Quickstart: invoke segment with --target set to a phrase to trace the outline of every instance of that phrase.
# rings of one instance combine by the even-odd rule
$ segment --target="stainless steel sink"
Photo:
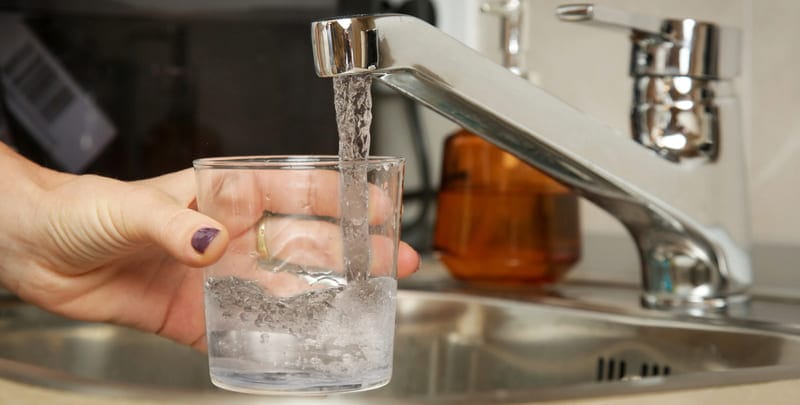
[[[483,403],[572,398],[795,377],[800,377],[800,335],[776,326],[726,319],[679,319],[662,313],[626,314],[608,310],[601,305],[576,304],[575,299],[561,297],[588,287],[565,285],[560,291],[518,294],[506,290],[458,292],[457,288],[444,288],[440,291],[400,291],[395,366],[392,382],[382,389],[363,393],[329,397],[328,401],[354,403]],[[216,389],[209,383],[205,355],[159,337],[116,326],[69,321],[22,303],[6,302],[0,308],[0,360],[0,377],[57,390],[77,391],[97,396],[167,398],[189,402],[235,402],[264,401],[261,397],[229,393]],[[609,296],[618,297],[628,289],[608,287]],[[302,400],[271,397],[266,403],[296,402]],[[507,295],[511,298],[497,298],[492,295]],[[603,287],[591,286],[593,292]]]

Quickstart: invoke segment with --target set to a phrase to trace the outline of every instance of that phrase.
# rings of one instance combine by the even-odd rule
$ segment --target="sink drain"
[[[670,376],[671,370],[668,365],[660,365],[656,363],[646,362],[641,362],[638,369],[631,373],[628,362],[623,359],[616,359],[612,357],[606,358],[601,356],[597,358],[596,381],[600,382],[607,381],[616,381],[629,379],[644,378],[656,376]]]

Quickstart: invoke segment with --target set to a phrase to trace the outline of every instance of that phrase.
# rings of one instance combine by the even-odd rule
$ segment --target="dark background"
[[[85,171],[126,180],[145,178],[189,167],[194,158],[212,156],[271,154],[337,154],[337,144],[331,80],[318,78],[314,72],[309,29],[310,21],[339,15],[384,12],[417,13],[432,18],[430,6],[423,1],[390,2],[370,0],[315,0],[299,1],[263,0],[259,6],[244,9],[204,8],[189,9],[172,7],[171,2],[95,0],[45,1],[18,1],[0,0],[0,11],[22,14],[27,25],[100,107],[117,129],[116,137]],[[45,166],[61,169],[13,118],[9,116],[8,123],[14,145],[23,155]]]

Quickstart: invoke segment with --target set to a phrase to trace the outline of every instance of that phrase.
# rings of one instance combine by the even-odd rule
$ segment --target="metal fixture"
[[[510,299],[504,290],[502,300],[476,292],[432,292],[401,289],[398,294],[396,352],[392,382],[384,389],[350,395],[336,403],[359,404],[503,404],[605,397],[678,390],[720,388],[726,385],[796,379],[800,376],[800,336],[771,329],[768,322],[748,328],[747,323],[728,318],[717,323],[691,317],[682,322],[667,314],[650,312],[654,317],[602,312],[609,307],[585,302],[529,295]],[[26,304],[10,302],[0,306],[0,384],[8,380],[24,383],[13,386],[36,388],[36,395],[70,396],[96,402],[119,400],[201,404],[319,404],[319,397],[294,398],[284,397],[260,398],[213,389],[209,379],[205,354],[155,335],[115,325],[68,320]],[[581,287],[564,285],[566,293],[606,294],[634,299],[635,289],[606,289],[599,285]],[[798,318],[797,303],[787,304],[785,300],[763,309],[784,310]],[[755,306],[769,303],[756,297]],[[554,299],[559,305],[543,305]]]
[[[519,76],[526,77],[528,73],[525,68],[526,62],[524,56],[524,44],[527,39],[527,33],[525,29],[528,25],[524,20],[526,7],[521,0],[489,0],[481,4],[481,11],[485,13],[493,14],[501,17],[502,31],[502,39],[501,46],[503,53],[503,66]]]
[[[747,211],[747,195],[741,146],[736,136],[738,125],[731,120],[718,120],[719,133],[726,133],[725,145],[710,159],[666,160],[615,132],[429,25],[412,17],[397,15],[372,15],[317,21],[311,27],[315,66],[319,77],[329,77],[346,74],[367,74],[440,113],[552,176],[618,218],[625,226],[635,241],[641,258],[643,285],[642,302],[651,307],[685,309],[692,314],[746,302],[746,291],[752,282]],[[720,86],[716,91],[715,102],[720,111],[736,112],[736,98],[726,90],[731,86]]]
[[[627,12],[593,4],[576,4],[559,6],[556,14],[562,20],[608,28],[616,28],[630,31],[632,44],[630,74],[634,79],[631,118],[634,139],[671,160],[694,159],[715,160],[719,152],[721,139],[719,120],[731,120],[735,130],[739,112],[731,108],[722,112],[716,102],[716,94],[722,86],[731,86],[727,81],[739,75],[740,30],[691,19],[662,19]]]

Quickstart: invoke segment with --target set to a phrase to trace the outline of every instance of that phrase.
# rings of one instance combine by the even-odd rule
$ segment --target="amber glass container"
[[[445,142],[441,184],[434,238],[434,247],[453,276],[464,280],[497,283],[546,283],[559,280],[580,257],[580,238],[578,204],[576,196],[566,188],[541,172],[470,132],[463,130],[450,136]]]

